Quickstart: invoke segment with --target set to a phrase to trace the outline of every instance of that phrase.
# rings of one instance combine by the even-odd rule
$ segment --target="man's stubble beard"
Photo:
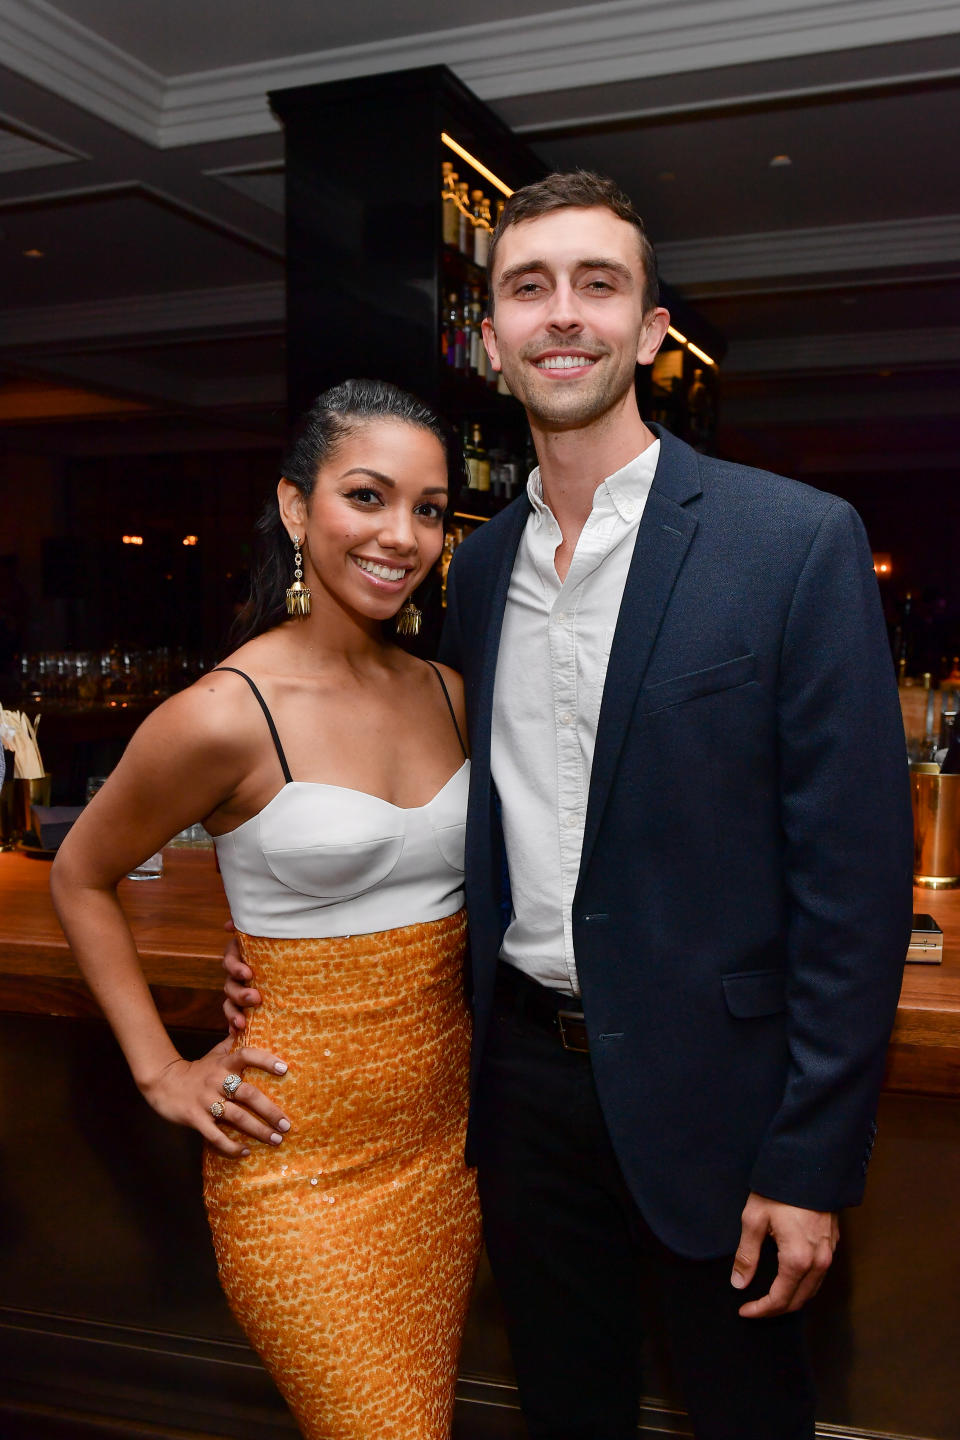
[[[524,407],[530,421],[545,429],[566,430],[586,428],[617,408],[634,383],[635,366],[628,377],[619,372],[609,376],[596,386],[584,386],[582,381],[570,382],[570,389],[564,394],[554,381],[545,381],[540,388],[522,357],[513,373],[513,365],[502,367],[511,392]],[[552,393],[548,387],[554,387],[557,393]]]

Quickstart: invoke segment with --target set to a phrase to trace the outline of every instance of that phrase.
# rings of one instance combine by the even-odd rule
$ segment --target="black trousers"
[[[697,1440],[813,1440],[814,1402],[799,1313],[765,1320],[743,1320],[736,1314],[742,1302],[765,1294],[776,1268],[775,1248],[768,1244],[756,1281],[744,1292],[729,1285],[732,1257],[698,1262],[672,1254],[649,1230],[627,1190],[606,1131],[587,1056],[564,1050],[557,1035],[505,1002],[498,1005],[487,1042],[477,1111],[478,1177],[488,1255],[505,1310],[523,1412],[532,1438],[549,1440],[636,1440],[641,1392],[638,1287],[655,1284],[669,1343]]]

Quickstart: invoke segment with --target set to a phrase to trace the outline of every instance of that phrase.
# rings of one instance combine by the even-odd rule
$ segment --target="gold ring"
[[[243,1082],[240,1075],[233,1073],[229,1073],[224,1078],[222,1082],[222,1089],[227,1098],[232,1099],[236,1092]]]
[[[223,1117],[225,1113],[225,1105],[219,1100],[215,1100],[209,1107],[210,1113],[215,1121],[219,1122]]]

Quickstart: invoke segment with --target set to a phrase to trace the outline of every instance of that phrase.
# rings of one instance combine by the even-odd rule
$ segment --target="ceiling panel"
[[[20,172],[49,166],[75,163],[78,157],[75,153],[28,133],[24,130],[0,119],[0,173]]]
[[[862,286],[844,285],[816,291],[731,297],[715,300],[699,298],[696,307],[721,333],[741,340],[770,339],[793,335],[828,335],[852,331],[929,330],[960,324],[960,275],[948,281],[891,284],[887,282]]]
[[[122,361],[149,366],[159,370],[174,370],[179,376],[197,380],[208,380],[212,377],[224,380],[282,374],[285,367],[285,341],[282,335],[234,338],[165,345],[144,345],[126,348],[115,352]]]
[[[548,164],[561,168],[580,166],[612,174],[631,196],[649,226],[655,242],[960,212],[960,169],[956,162],[956,130],[960,104],[960,81],[881,96],[859,96],[751,107],[704,117],[697,114],[590,128],[587,132],[539,139],[534,146]],[[793,163],[772,169],[770,160],[783,153]]]
[[[4,237],[0,245],[0,308],[115,299],[119,297],[271,281],[283,277],[283,264],[274,256],[158,198],[138,190],[62,198],[48,203],[27,202],[0,208],[0,221]],[[40,249],[43,258],[30,258],[23,252]]]

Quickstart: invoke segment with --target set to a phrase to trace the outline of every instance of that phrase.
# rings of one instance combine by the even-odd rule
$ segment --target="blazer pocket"
[[[756,657],[752,652],[701,670],[676,676],[641,689],[639,700],[639,713],[651,713],[685,701],[746,684],[755,679]]]
[[[726,1003],[731,1014],[738,1018],[752,1018],[775,1014],[786,1009],[785,976],[783,970],[760,970],[726,974],[721,977]]]

